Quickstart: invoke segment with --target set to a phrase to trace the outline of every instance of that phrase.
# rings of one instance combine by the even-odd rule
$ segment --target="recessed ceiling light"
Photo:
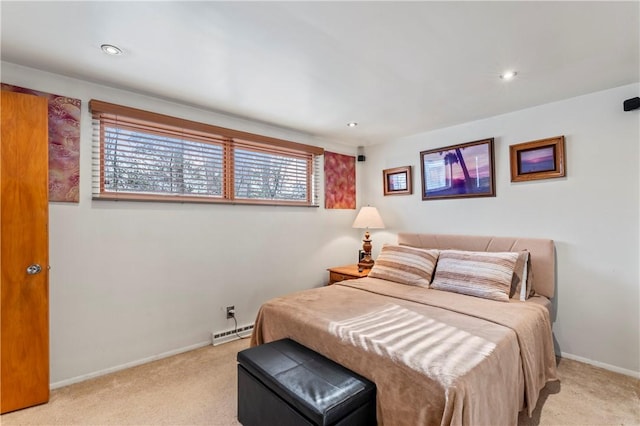
[[[121,49],[114,45],[108,44],[102,44],[101,47],[102,51],[109,55],[114,55],[112,56],[120,55],[123,53]]]
[[[500,75],[500,78],[507,81],[513,79],[517,74],[517,72],[515,71],[509,70],[511,71],[507,71]]]
[[[350,122],[346,124],[348,125],[347,126],[352,128],[357,126],[359,124],[356,122]]]

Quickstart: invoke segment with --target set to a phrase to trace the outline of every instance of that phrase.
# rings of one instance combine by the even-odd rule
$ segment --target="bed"
[[[522,409],[530,414],[535,409],[540,391],[548,381],[557,379],[549,310],[555,290],[555,254],[553,240],[541,239],[400,233],[397,245],[384,246],[369,277],[340,282],[326,287],[310,289],[270,300],[260,307],[251,341],[252,346],[288,337],[375,382],[377,388],[377,418],[380,425],[515,425]],[[505,268],[513,267],[514,275],[505,301],[503,293],[495,300],[475,293],[486,282],[481,267],[459,273],[464,261],[498,257]],[[407,257],[437,253],[428,284],[402,283],[384,273],[385,268],[396,272],[387,261],[395,256],[403,266]],[[455,274],[472,281],[471,294],[464,287],[446,287],[446,274],[452,267]],[[412,260],[404,272],[423,275],[416,265]],[[525,252],[524,269],[517,278],[515,271],[522,266]],[[454,256],[465,256],[459,263]]]

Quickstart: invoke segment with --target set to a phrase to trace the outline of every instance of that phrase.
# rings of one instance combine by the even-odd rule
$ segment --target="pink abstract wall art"
[[[47,98],[48,104],[49,159],[49,201],[62,202],[79,202],[79,165],[81,100],[6,84],[1,85],[2,90],[30,94]]]
[[[325,151],[324,156],[325,188],[325,209],[356,209],[356,188],[355,165],[355,157]]]

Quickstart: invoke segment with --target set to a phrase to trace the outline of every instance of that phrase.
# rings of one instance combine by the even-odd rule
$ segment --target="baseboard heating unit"
[[[225,331],[213,332],[212,335],[212,342],[213,346],[214,346],[242,338],[250,336],[253,330],[255,324],[248,324],[250,325],[241,326],[236,329],[230,329]]]

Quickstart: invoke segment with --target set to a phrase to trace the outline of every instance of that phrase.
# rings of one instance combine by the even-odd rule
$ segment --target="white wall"
[[[217,125],[323,146],[332,151],[355,155],[356,149],[301,134],[2,62],[2,82],[82,99],[81,185],[80,204],[50,203],[50,237],[51,383],[56,386],[209,342],[211,331],[226,330],[234,324],[224,317],[223,306],[235,304],[240,325],[252,322],[261,303],[270,297],[326,283],[326,268],[352,262],[360,245],[360,231],[350,229],[356,211],[307,208],[91,201],[91,133],[87,102],[93,98]],[[398,231],[546,237],[556,240],[558,284],[554,330],[559,350],[569,356],[629,374],[640,373],[639,210],[640,189],[639,162],[640,119],[638,112],[622,112],[622,100],[638,95],[640,88],[635,84],[368,147],[366,163],[357,163],[358,203],[378,206],[388,229],[372,232],[375,255],[384,241],[393,242]],[[497,198],[421,201],[419,151],[494,136],[495,142]],[[558,135],[567,137],[567,178],[514,184],[510,182],[508,145]],[[382,169],[406,165],[414,165],[414,195],[382,197]]]
[[[640,282],[639,273],[640,111],[623,112],[622,100],[637,96],[640,90],[639,84],[625,86],[452,127],[429,132],[367,148],[366,186],[363,198],[379,209],[389,229],[374,234],[378,249],[383,241],[393,242],[398,231],[487,235],[540,237],[555,239],[557,255],[557,284],[554,331],[557,348],[563,355],[636,376],[640,375]],[[496,198],[487,198],[421,201],[420,151],[481,139],[495,137]],[[509,145],[563,134],[566,139],[567,177],[516,184],[510,182]],[[381,172],[385,168],[413,165],[414,174],[414,194],[409,196],[383,196]]]
[[[82,99],[80,204],[50,203],[50,319],[51,383],[55,387],[156,357],[209,343],[211,331],[231,330],[234,321],[227,320],[223,308],[235,304],[239,325],[252,323],[260,305],[269,298],[302,289],[325,284],[328,278],[326,268],[355,261],[360,243],[359,233],[350,227],[356,213],[352,210],[328,210],[316,208],[97,201],[91,200],[91,122],[87,103],[92,98],[231,128],[322,146],[332,151],[355,155],[355,148],[315,139],[307,135],[179,105],[131,93],[2,62],[2,82]],[[321,204],[325,199],[321,188]]]

